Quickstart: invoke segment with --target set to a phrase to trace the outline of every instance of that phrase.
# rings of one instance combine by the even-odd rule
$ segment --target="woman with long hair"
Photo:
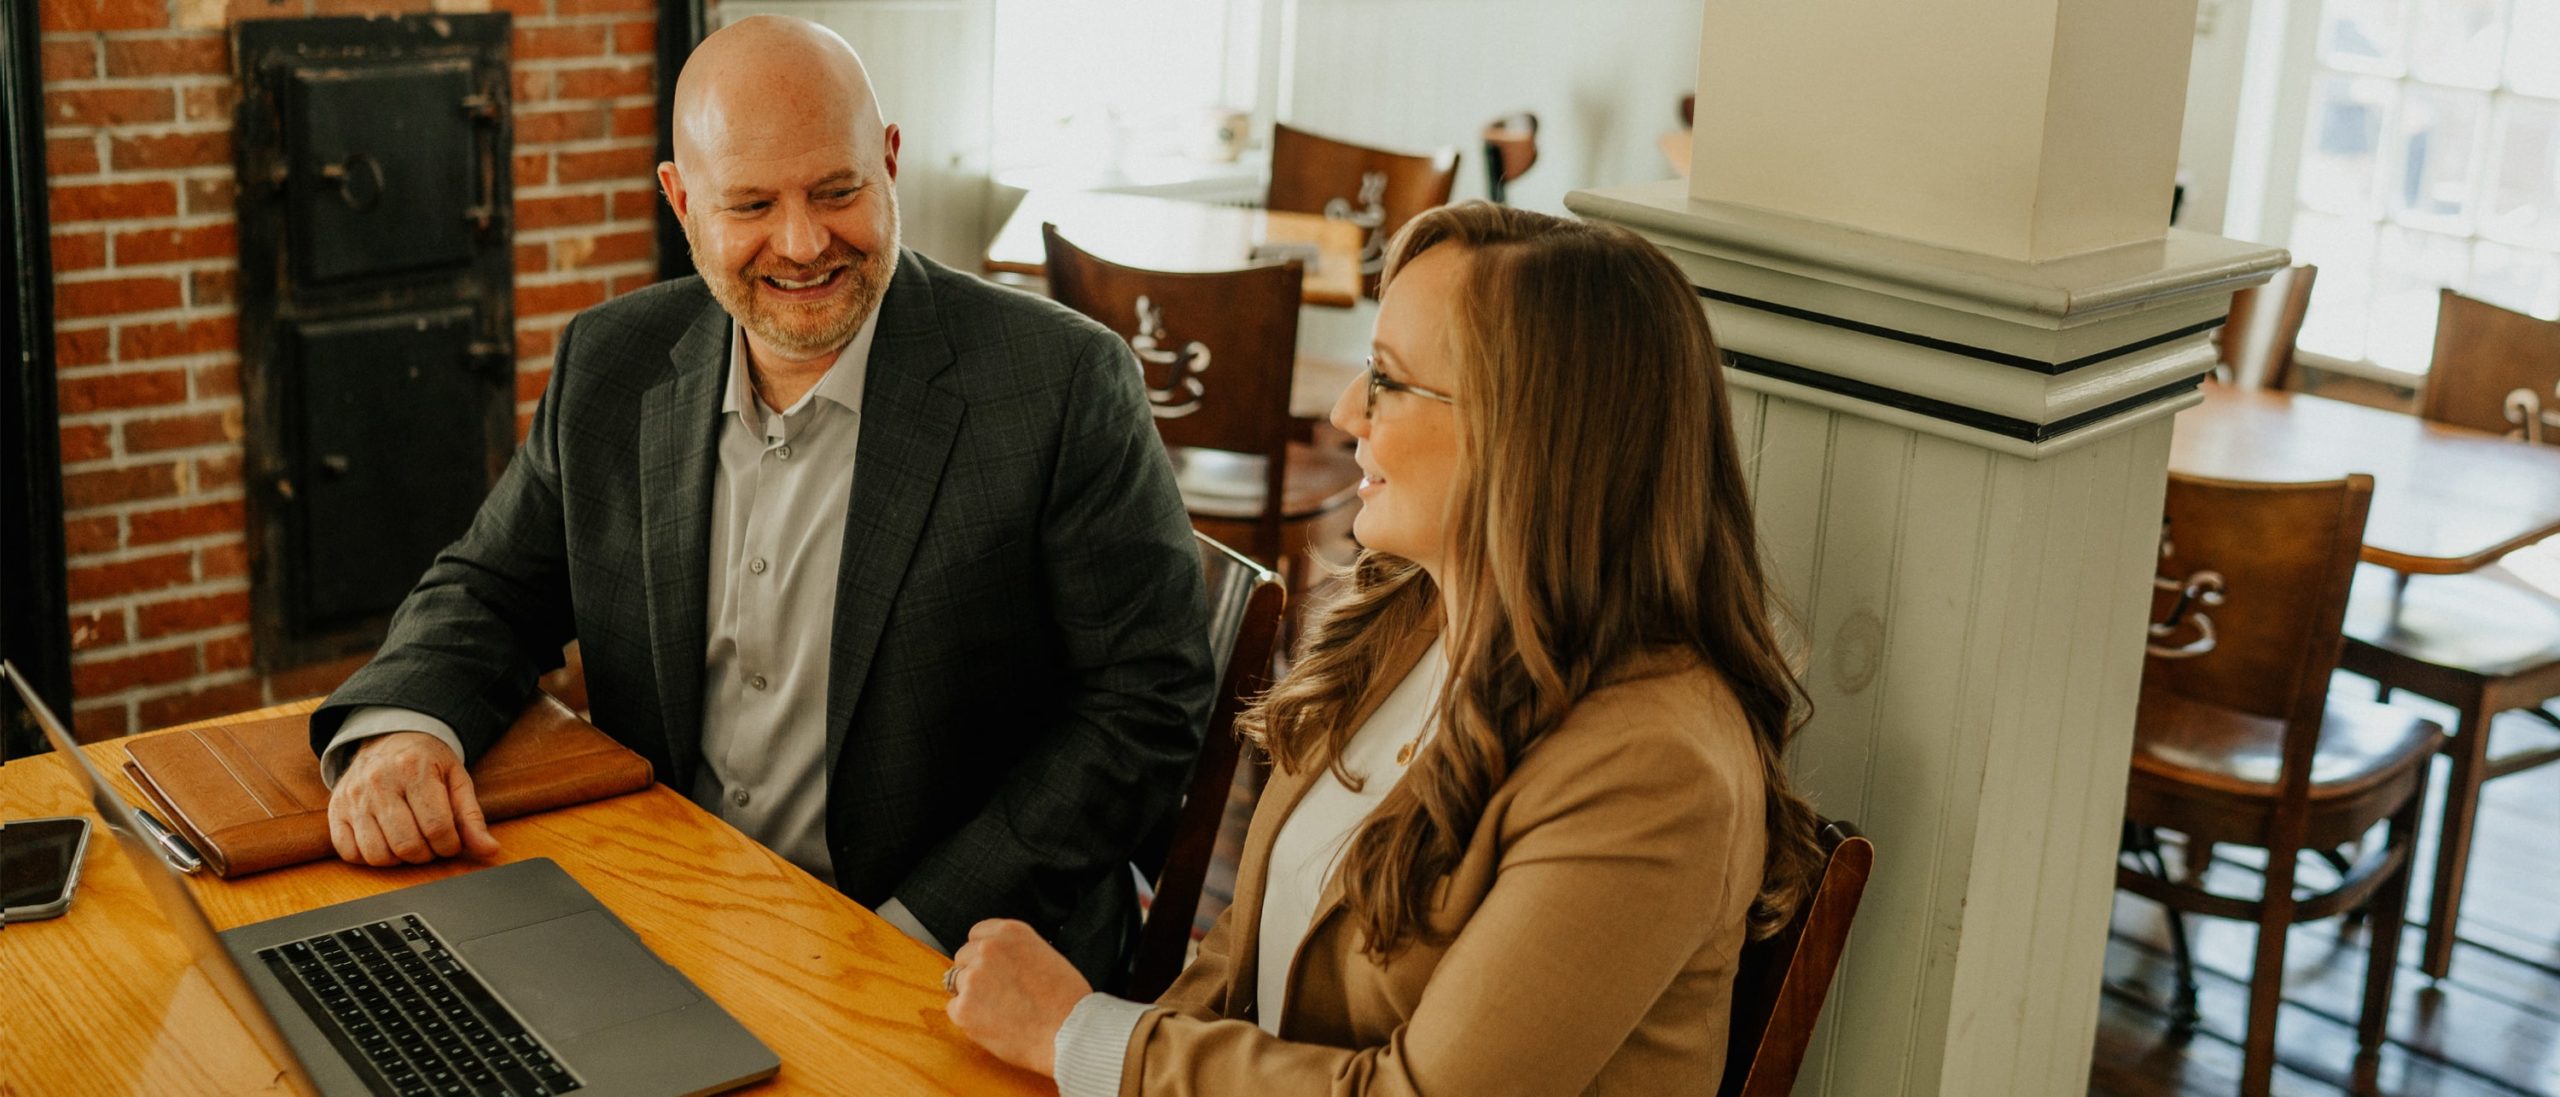
[[[1179,980],[1152,1006],[1096,994],[1022,922],[982,922],[953,960],[951,1019],[1008,1062],[1055,1076],[1065,1094],[1646,1094],[1711,1091],[1721,1073],[1734,971],[1744,941],[1776,931],[1802,900],[1818,863],[1815,816],[1781,767],[1803,694],[1777,640],[1715,345],[1692,289],[1669,259],[1627,230],[1472,202],[1417,217],[1392,242],[1370,373],[1338,401],[1331,420],[1356,438],[1364,477],[1347,593],[1310,616],[1302,656],[1238,726],[1276,767],[1249,829],[1235,897]]]

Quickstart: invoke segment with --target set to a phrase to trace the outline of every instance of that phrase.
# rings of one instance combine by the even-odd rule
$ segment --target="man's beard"
[[[888,248],[861,254],[837,239],[814,263],[798,265],[767,258],[741,271],[716,272],[702,265],[694,226],[688,218],[684,224],[689,249],[716,301],[751,334],[779,353],[796,358],[814,357],[844,348],[879,304],[896,261],[899,235],[898,216],[894,203],[889,210]],[[770,277],[786,281],[808,281],[840,268],[845,284],[827,298],[802,304],[772,302],[757,292],[759,279]]]

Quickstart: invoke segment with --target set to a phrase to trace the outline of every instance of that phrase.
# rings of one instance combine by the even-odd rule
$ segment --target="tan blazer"
[[[1393,1094],[1435,1095],[1713,1094],[1721,1076],[1734,971],[1764,863],[1763,780],[1747,722],[1720,675],[1682,652],[1640,657],[1585,698],[1495,792],[1455,870],[1437,885],[1436,928],[1456,935],[1448,945],[1413,944],[1382,966],[1362,954],[1356,922],[1343,913],[1339,880],[1328,886],[1291,965],[1287,1012],[1275,1039],[1255,1024],[1257,935],[1269,856],[1279,828],[1316,774],[1274,773],[1250,825],[1233,904],[1217,922],[1195,961],[1137,1026],[1123,1064],[1124,1095]],[[1363,720],[1427,648],[1428,634],[1408,643],[1356,720]]]

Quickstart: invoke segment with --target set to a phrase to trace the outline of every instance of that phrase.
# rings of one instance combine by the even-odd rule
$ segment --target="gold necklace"
[[[1395,757],[1396,764],[1407,767],[1418,754],[1419,748],[1430,738],[1430,734],[1436,723],[1436,711],[1432,718],[1426,719],[1414,738],[1400,747]]]
[[[1431,731],[1438,721],[1438,707],[1435,701],[1414,738],[1400,747],[1395,757],[1396,765],[1407,766],[1417,754],[1420,747],[1429,736]],[[1434,640],[1434,648],[1438,646],[1438,641]],[[1435,691],[1438,687],[1438,683],[1434,683]]]

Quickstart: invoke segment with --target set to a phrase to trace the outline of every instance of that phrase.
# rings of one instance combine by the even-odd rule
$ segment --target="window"
[[[2367,363],[2405,374],[2424,373],[2431,357],[2438,286],[2545,317],[2560,316],[2560,0],[2309,0],[2318,7],[2318,25],[2307,68],[2308,93],[2286,243],[2298,261],[2318,264],[2321,273],[2298,346],[2315,360]]]
[[[1260,90],[1266,65],[1277,60],[1273,42],[1278,0],[1000,0],[996,7],[993,157],[997,170],[1039,167],[1111,172],[1149,160],[1219,157],[1219,121],[1226,112],[1267,112]],[[1248,124],[1238,134],[1259,132]]]

